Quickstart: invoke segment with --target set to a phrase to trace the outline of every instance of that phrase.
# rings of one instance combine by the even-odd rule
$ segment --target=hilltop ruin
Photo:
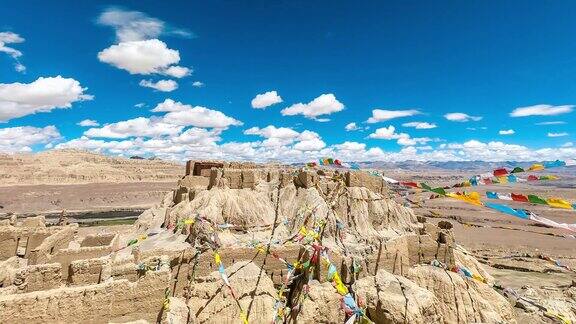
[[[309,271],[301,265],[319,245],[298,243],[296,236],[314,237],[338,272],[342,282],[355,298],[367,321],[378,323],[396,323],[515,322],[512,305],[489,285],[493,280],[472,257],[455,244],[450,224],[433,225],[392,199],[386,183],[380,178],[363,171],[340,169],[310,169],[288,166],[233,162],[189,161],[177,187],[156,206],[141,215],[129,233],[79,236],[77,225],[47,226],[42,217],[17,220],[5,220],[0,223],[0,311],[0,322],[125,322],[143,320],[148,322],[195,323],[237,322],[244,317],[251,323],[271,322],[277,315],[278,290],[285,283],[287,306],[282,322],[344,323],[349,316],[341,306],[343,296],[337,292],[323,266],[314,267]],[[287,263],[297,269],[295,279],[286,284]],[[228,291],[219,272],[219,263],[225,266],[225,273],[233,290]],[[476,276],[469,278],[449,270],[463,268]],[[314,226],[322,229],[309,235]]]

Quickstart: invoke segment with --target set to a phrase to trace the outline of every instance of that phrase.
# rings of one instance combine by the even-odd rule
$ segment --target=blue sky
[[[346,160],[530,160],[575,158],[574,132],[576,93],[576,35],[572,17],[576,4],[567,1],[488,4],[478,1],[417,2],[271,1],[216,1],[172,3],[164,6],[152,1],[122,2],[60,2],[31,1],[19,3],[0,1],[0,151],[11,152],[73,147],[118,155],[153,155],[180,160],[193,157],[234,159],[303,161],[329,155]],[[250,102],[259,94],[266,94],[263,99],[256,109]]]

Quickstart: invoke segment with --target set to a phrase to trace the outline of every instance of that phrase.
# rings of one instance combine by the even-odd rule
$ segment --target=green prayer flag
[[[428,185],[425,183],[420,183],[422,189],[429,190],[427,191],[432,191],[432,188]]]
[[[547,201],[535,195],[528,195],[528,199],[530,203],[539,204],[547,205]]]
[[[432,189],[432,191],[438,194],[442,195],[446,195],[446,191],[441,187],[436,188]]]
[[[519,173],[524,172],[526,171],[522,168],[520,167],[516,167],[510,172],[513,173]]]

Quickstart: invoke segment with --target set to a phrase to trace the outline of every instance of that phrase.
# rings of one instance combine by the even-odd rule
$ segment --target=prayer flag
[[[503,176],[508,174],[508,171],[507,170],[503,168],[498,168],[500,169],[495,169],[493,172],[494,176],[499,177],[499,176]]]
[[[535,195],[528,195],[528,199],[530,203],[537,204],[541,204],[545,205],[548,204],[545,200]]]
[[[549,205],[553,207],[568,209],[572,209],[572,208],[571,204],[567,201],[559,198],[551,198],[547,199],[548,206]]]
[[[521,173],[526,171],[522,168],[520,167],[516,167],[510,172],[513,173]]]
[[[498,199],[498,197],[497,193],[493,192],[486,192],[486,194],[487,198],[492,199]]]
[[[532,171],[539,171],[544,169],[544,166],[541,164],[534,164],[527,170]]]
[[[528,202],[529,201],[527,197],[523,195],[519,194],[516,194],[512,193],[511,196],[513,201],[526,202]]]
[[[554,161],[544,162],[543,165],[546,168],[550,168],[557,167],[566,166],[566,162],[558,160]]]

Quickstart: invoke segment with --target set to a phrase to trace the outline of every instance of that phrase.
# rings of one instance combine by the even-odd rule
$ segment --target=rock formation
[[[515,323],[515,319],[511,304],[491,287],[492,279],[475,260],[457,248],[450,227],[440,228],[416,217],[411,209],[391,199],[385,181],[366,172],[337,169],[315,170],[284,166],[265,166],[249,163],[190,161],[178,186],[158,206],[143,213],[128,234],[119,235],[98,235],[79,238],[74,225],[44,227],[40,224],[0,226],[0,322],[48,322],[55,321],[124,322],[142,320],[150,322],[191,323],[237,322],[245,319],[252,323],[272,322],[309,323],[344,323],[352,314],[343,304],[347,295],[358,305],[356,316],[366,322],[383,323]],[[334,276],[335,271],[341,281],[341,287]]]

